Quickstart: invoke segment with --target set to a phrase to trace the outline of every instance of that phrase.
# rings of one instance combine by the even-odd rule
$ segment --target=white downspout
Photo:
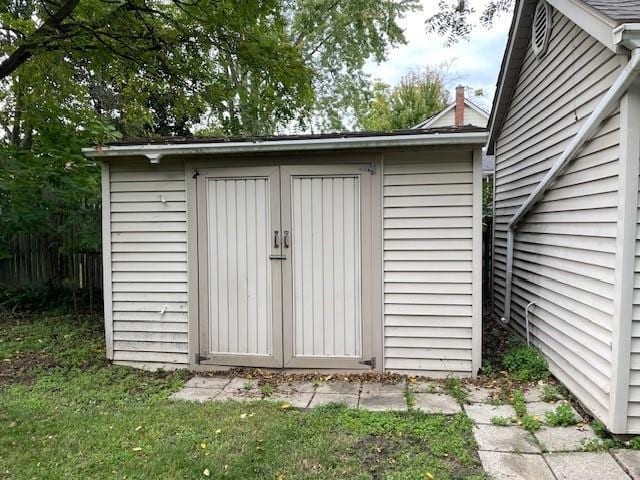
[[[507,243],[504,314],[500,321],[506,324],[510,322],[511,316],[511,306],[513,267],[513,253],[516,229],[519,223],[529,211],[538,201],[577,155],[586,143],[596,132],[602,123],[611,113],[619,102],[622,96],[640,73],[640,24],[623,24],[613,30],[614,40],[617,45],[625,46],[631,50],[631,58],[618,77],[576,135],[555,163],[510,220],[507,226]]]

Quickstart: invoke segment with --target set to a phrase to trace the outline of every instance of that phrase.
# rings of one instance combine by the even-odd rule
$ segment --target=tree
[[[450,45],[455,43],[462,39],[468,39],[470,34],[478,25],[474,24],[472,18],[476,11],[471,4],[471,0],[439,0],[438,5],[438,13],[430,17],[426,21],[427,31],[437,33],[445,38],[446,44]],[[514,4],[514,0],[490,0],[483,9],[480,18],[480,25],[487,28],[492,26],[496,18],[501,14],[510,11]]]
[[[445,108],[449,94],[445,87],[445,74],[443,68],[437,69],[428,68],[422,71],[410,72],[402,77],[398,85],[392,88],[382,82],[376,82],[372,89],[372,101],[357,113],[359,125],[365,130],[382,131],[397,129],[410,128],[421,122]]]

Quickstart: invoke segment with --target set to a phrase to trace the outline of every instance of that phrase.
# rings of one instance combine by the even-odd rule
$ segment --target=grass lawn
[[[281,408],[277,403],[262,401],[246,404],[234,402],[196,404],[168,401],[168,395],[180,388],[189,374],[185,372],[151,373],[110,365],[104,359],[101,321],[89,318],[53,317],[10,318],[5,315],[0,317],[0,478],[30,479],[56,478],[198,479],[202,478],[261,479],[477,479],[484,478],[476,452],[469,419],[462,414],[452,417],[417,413],[373,413],[332,405],[308,411]]]

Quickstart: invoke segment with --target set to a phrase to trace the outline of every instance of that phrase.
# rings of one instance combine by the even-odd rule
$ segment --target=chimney
[[[456,87],[456,93],[455,116],[455,126],[460,127],[464,125],[464,107],[465,91],[465,87],[460,85],[461,86]]]

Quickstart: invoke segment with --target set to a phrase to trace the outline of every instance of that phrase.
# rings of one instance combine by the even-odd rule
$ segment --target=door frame
[[[211,168],[232,167],[245,167],[299,165],[333,165],[368,164],[371,171],[371,203],[368,207],[371,213],[371,232],[362,231],[360,235],[371,235],[371,286],[372,302],[367,307],[370,311],[372,325],[371,334],[371,356],[376,359],[375,371],[384,371],[384,326],[383,303],[383,154],[379,151],[350,151],[332,151],[327,153],[295,152],[290,154],[274,155],[265,154],[252,156],[220,155],[196,158],[184,158],[187,199],[187,264],[188,284],[187,289],[189,326],[188,333],[189,368],[204,371],[225,368],[222,364],[203,363],[199,361],[200,289],[200,261],[198,257],[198,195],[197,178]],[[353,369],[339,365],[315,370],[330,371],[344,371]]]
[[[278,166],[245,166],[243,167],[233,167],[211,168],[197,176],[196,181],[199,195],[197,197],[198,206],[197,210],[198,232],[197,245],[199,269],[199,316],[199,359],[201,364],[281,368],[283,363],[282,332],[282,260],[270,258],[282,256],[281,242],[277,249],[271,241],[268,262],[271,269],[271,355],[259,355],[235,353],[229,354],[214,354],[209,351],[210,306],[209,301],[210,290],[209,279],[209,223],[210,215],[208,207],[208,180],[213,179],[269,178],[270,211],[271,221],[268,231],[272,232],[276,230],[280,231],[281,216],[280,197],[280,170]]]

